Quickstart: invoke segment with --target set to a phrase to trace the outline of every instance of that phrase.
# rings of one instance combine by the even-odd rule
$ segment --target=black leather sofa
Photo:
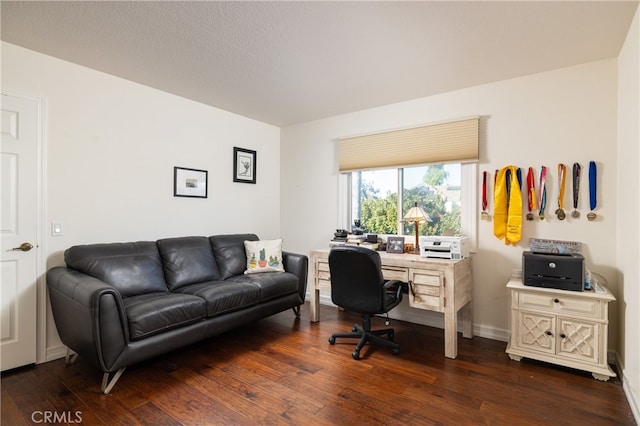
[[[67,363],[72,363],[78,355],[89,360],[103,371],[102,392],[109,393],[127,366],[131,365],[291,308],[298,317],[305,299],[308,264],[307,256],[285,252],[281,253],[285,272],[268,272],[256,274],[244,274],[247,264],[244,241],[257,241],[258,237],[252,233],[204,237],[183,237],[141,242],[96,244],[70,247],[64,254],[67,267],[55,267],[47,272],[47,284],[53,316],[62,342],[68,347]]]

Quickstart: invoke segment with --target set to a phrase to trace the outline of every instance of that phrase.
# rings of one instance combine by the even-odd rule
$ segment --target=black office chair
[[[395,331],[391,328],[380,330],[371,330],[371,317],[386,313],[399,304],[402,299],[402,293],[401,282],[394,280],[385,282],[382,274],[380,257],[378,253],[370,249],[356,246],[337,246],[330,251],[329,260],[331,283],[331,294],[333,303],[348,311],[353,311],[362,315],[362,326],[355,324],[351,333],[334,333],[329,339],[330,344],[335,344],[336,338],[361,338],[352,354],[353,359],[360,359],[360,352],[367,342],[375,342],[391,347],[393,354],[399,354],[399,345],[393,341]]]

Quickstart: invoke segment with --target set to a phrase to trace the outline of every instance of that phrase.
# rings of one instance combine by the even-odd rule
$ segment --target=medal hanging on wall
[[[577,162],[573,164],[573,206],[574,210],[572,211],[571,216],[576,219],[580,217],[580,212],[577,210],[578,206],[579,192],[581,172],[581,165]]]
[[[487,182],[488,174],[485,170],[483,173],[482,190],[482,206],[481,219],[485,220],[489,220],[490,216],[487,210],[488,203],[487,198]]]
[[[527,175],[527,182],[528,204],[528,212],[526,216],[526,220],[530,221],[534,220],[534,214],[531,212],[537,208],[536,203],[536,198],[534,176],[534,170],[530,166]]]
[[[540,198],[539,203],[540,207],[538,216],[540,220],[544,220],[544,213],[546,206],[546,178],[547,168],[544,166],[541,167],[540,183],[539,187],[540,193]]]
[[[558,166],[559,193],[558,200],[558,208],[555,212],[559,220],[565,220],[566,215],[563,209],[563,202],[565,189],[566,177],[566,166],[561,163]]]
[[[590,221],[594,221],[597,216],[594,211],[597,205],[597,167],[595,161],[590,161],[589,166],[589,187],[590,203],[590,207],[591,211],[587,215],[587,219]]]

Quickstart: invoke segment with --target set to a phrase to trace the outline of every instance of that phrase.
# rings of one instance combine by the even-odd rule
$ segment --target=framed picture
[[[387,240],[387,247],[386,251],[389,253],[403,253],[404,251],[404,237],[393,237],[389,236]]]
[[[236,182],[256,184],[256,171],[257,155],[256,151],[235,147],[234,148],[234,163],[233,172],[234,176],[233,181]]]
[[[208,171],[202,170],[178,167],[174,167],[174,196],[179,197],[188,197],[207,198]]]

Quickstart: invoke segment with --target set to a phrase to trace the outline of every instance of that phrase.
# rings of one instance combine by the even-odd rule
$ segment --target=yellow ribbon
[[[514,166],[507,166],[499,171],[497,175],[494,193],[494,235],[499,239],[504,239],[506,245],[512,244],[514,245],[521,239],[522,217],[522,196],[517,177],[517,168]],[[506,175],[508,170],[510,170],[510,190],[507,195],[507,186]]]

